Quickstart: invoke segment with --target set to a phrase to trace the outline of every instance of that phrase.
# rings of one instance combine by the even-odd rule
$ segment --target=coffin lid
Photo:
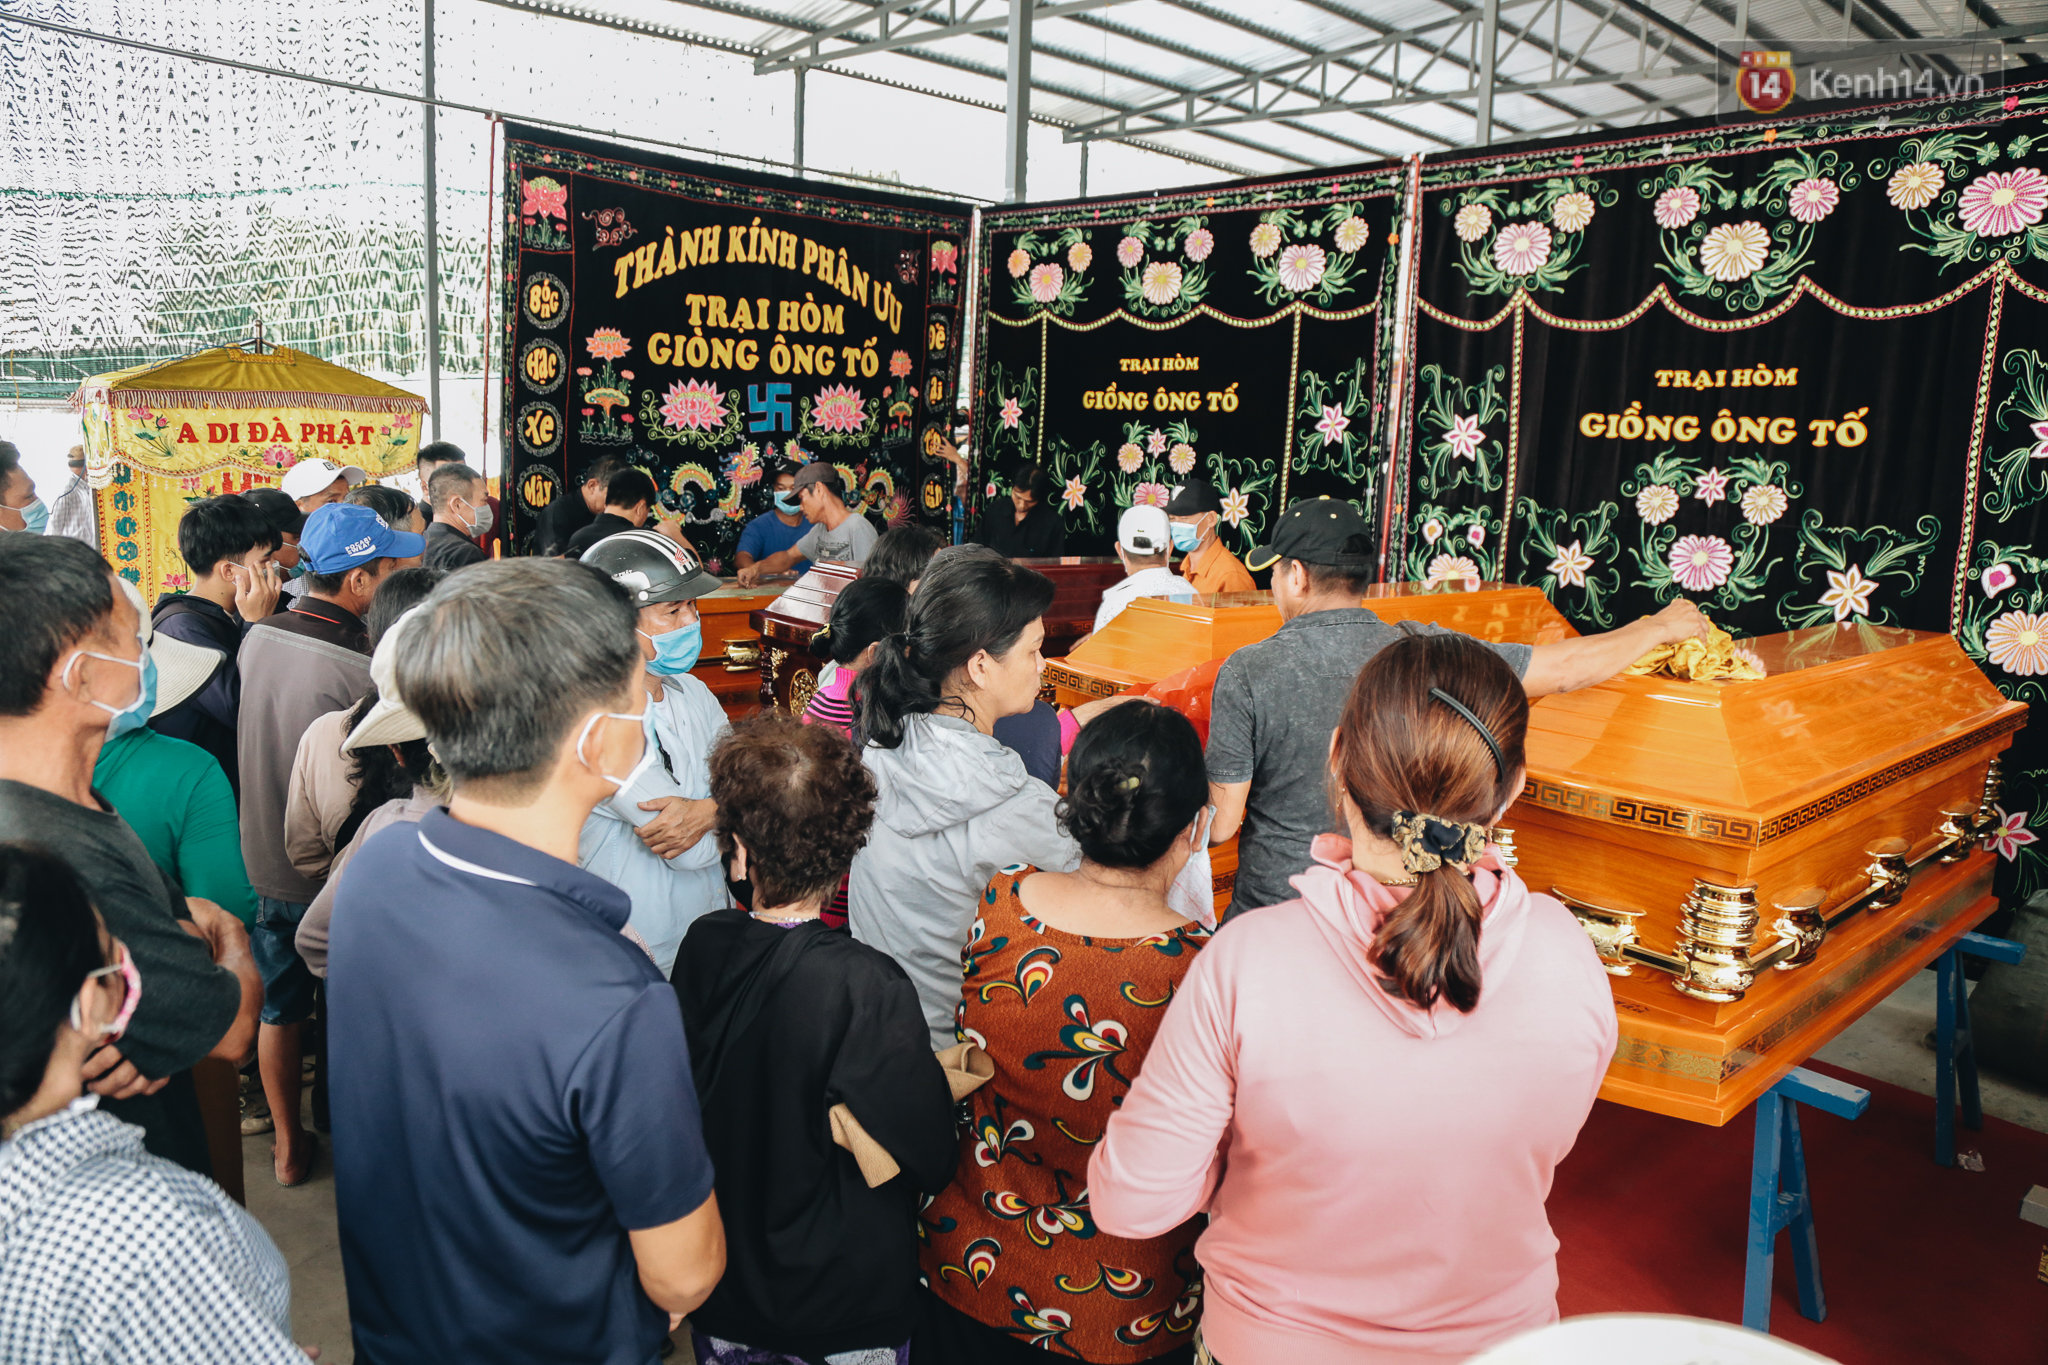
[[[2026,705],[2006,700],[1948,635],[1857,622],[1744,640],[1767,670],[1762,680],[1703,683],[1655,677],[1621,677],[1581,691],[1543,698],[1532,705],[1526,753],[1530,780],[1522,798],[1545,807],[1749,846],[1770,841],[1876,788],[1942,762],[1957,752],[2024,724]],[[1646,806],[1646,812],[1610,813],[1614,801]]]

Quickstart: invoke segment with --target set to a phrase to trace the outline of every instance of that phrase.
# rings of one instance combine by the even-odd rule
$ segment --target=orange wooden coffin
[[[1282,625],[1270,591],[1207,595],[1192,605],[1141,597],[1063,659],[1048,662],[1046,676],[1062,705],[1072,705],[1133,689],[1140,690],[1275,633]],[[1412,584],[1375,584],[1359,603],[1385,620],[1423,620],[1494,642],[1547,643],[1577,634],[1537,588],[1499,583],[1457,584],[1435,587]]]
[[[1722,1123],[1990,911],[1993,856],[1978,846],[1998,784],[1994,759],[2025,719],[2025,705],[2005,700],[1948,635],[1848,623],[1746,641],[1769,674],[1764,680],[1709,683],[1629,676],[1532,706],[1525,791],[1506,817],[1522,876],[1536,891],[1556,889],[1582,920],[1609,964],[1621,1023],[1621,1042],[1603,1097],[1710,1124]]]
[[[829,655],[813,645],[814,634],[828,624],[834,600],[840,591],[860,575],[857,566],[839,563],[814,563],[801,577],[764,608],[753,612],[752,619],[760,635],[759,704],[764,709],[779,709],[793,715],[801,714],[817,687],[817,675]]]

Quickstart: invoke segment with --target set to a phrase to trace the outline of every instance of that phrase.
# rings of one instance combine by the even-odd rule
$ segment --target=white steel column
[[[434,441],[442,439],[442,408],[440,388],[440,322],[438,240],[438,186],[436,168],[437,116],[435,78],[434,0],[424,0],[423,92],[424,265],[425,336],[431,430]]]
[[[1031,78],[1032,12],[1036,0],[1010,0],[1007,42],[1005,159],[1005,202],[1021,202],[1026,195]]]
[[[1476,129],[1475,146],[1489,146],[1493,139],[1493,117],[1496,55],[1497,51],[1499,0],[1485,0],[1475,59],[1479,79],[1476,109]]]

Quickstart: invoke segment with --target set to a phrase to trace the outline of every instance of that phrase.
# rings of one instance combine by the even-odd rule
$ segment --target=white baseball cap
[[[338,478],[345,478],[351,487],[361,484],[367,477],[366,471],[360,467],[339,465],[327,459],[300,460],[285,473],[280,485],[283,492],[295,501],[323,491]]]
[[[1148,557],[1164,552],[1171,547],[1171,527],[1166,511],[1154,505],[1145,504],[1131,507],[1122,513],[1118,525],[1118,543],[1129,554]]]

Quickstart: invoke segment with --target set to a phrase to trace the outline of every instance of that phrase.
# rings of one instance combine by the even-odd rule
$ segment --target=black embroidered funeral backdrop
[[[1121,511],[1137,502],[1164,502],[1173,484],[1205,476],[1224,494],[1223,539],[1239,555],[1256,542],[1288,500],[1322,493],[1359,498],[1368,515],[1384,457],[1380,402],[1393,349],[1379,336],[1392,311],[1394,228],[1404,176],[1400,164],[1388,163],[1300,178],[1247,181],[1139,198],[1025,206],[985,211],[980,246],[982,300],[973,422],[978,450],[971,514],[978,526],[982,502],[1007,489],[1018,466],[1035,462],[1054,478],[1070,553],[1107,553]]]
[[[504,400],[509,544],[527,548],[537,512],[557,496],[576,496],[582,473],[595,457],[617,455],[646,470],[714,572],[728,572],[743,526],[771,507],[769,461],[828,459],[869,510],[894,525],[917,519],[944,527],[954,478],[922,448],[950,423],[961,322],[961,246],[970,223],[967,206],[744,173],[508,124],[505,176]]]
[[[1538,584],[1582,630],[1605,630],[1684,593],[1739,635],[1894,626],[1953,633],[2007,695],[2038,703],[2048,671],[2048,560],[2034,554],[2048,491],[2048,88],[2035,84],[1976,101],[1899,104],[1746,125],[1685,125],[1621,140],[1561,142],[1422,163],[1414,383],[1396,475],[1388,577],[1444,580],[1472,575]],[[2023,895],[2048,882],[2029,822],[2048,778],[2048,728],[2025,729],[2008,759],[2000,836],[2006,895]]]

